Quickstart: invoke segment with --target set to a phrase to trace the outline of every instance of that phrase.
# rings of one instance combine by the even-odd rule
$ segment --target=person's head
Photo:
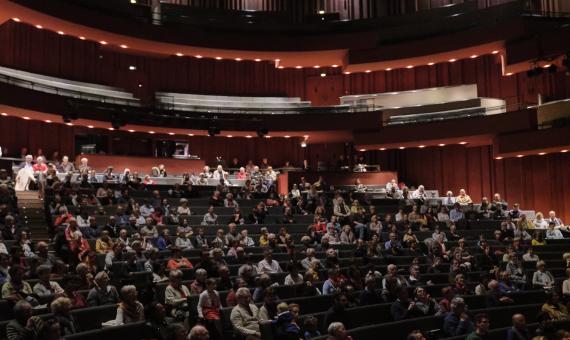
[[[536,266],[537,270],[540,271],[544,271],[545,267],[545,262],[541,260],[539,261],[537,261]]]
[[[208,330],[204,326],[200,325],[197,325],[193,327],[190,331],[187,339],[190,340],[206,340],[210,339]]]
[[[420,330],[415,330],[408,334],[407,340],[426,340],[425,336],[423,334]]]
[[[248,288],[244,287],[242,287],[237,290],[235,294],[238,304],[243,305],[249,305],[249,304],[251,300],[251,294]]]
[[[63,297],[59,297],[52,302],[50,306],[51,312],[56,315],[67,315],[69,312],[72,306],[71,301],[69,298]]]
[[[427,293],[424,287],[417,287],[414,292],[415,298],[421,300],[426,298],[428,294]]]
[[[463,274],[457,274],[455,277],[455,283],[461,285],[463,285],[465,282],[465,278]]]
[[[476,329],[479,334],[487,334],[489,330],[490,322],[489,317],[487,314],[483,313],[478,313],[480,314],[476,314],[474,318],[475,324]]]
[[[526,320],[524,315],[522,314],[514,314],[512,317],[512,324],[517,330],[521,331],[526,329]]]
[[[18,264],[13,264],[10,268],[8,272],[10,276],[10,280],[15,283],[19,283],[22,281],[24,274],[24,268],[22,267]]]
[[[264,303],[267,305],[271,305],[276,303],[275,291],[274,291],[273,287],[269,287],[265,289],[264,294]]]
[[[40,281],[45,282],[49,281],[50,276],[51,272],[51,267],[48,265],[39,265],[36,270],[36,274],[38,277]]]
[[[264,256],[265,260],[269,262],[272,261],[273,251],[269,248],[264,251]]]
[[[344,293],[340,293],[335,296],[335,300],[336,304],[344,308],[348,308],[349,304],[349,301],[348,296]]]
[[[329,336],[334,337],[334,339],[342,340],[347,338],[347,332],[345,327],[343,323],[339,322],[332,322],[328,327],[327,331],[329,335]]]
[[[464,299],[459,297],[456,297],[451,300],[451,302],[450,307],[452,312],[456,314],[457,315],[461,315],[466,309],[466,307]]]
[[[182,324],[178,323],[170,323],[166,328],[166,338],[170,340],[186,340],[186,330],[184,326]]]
[[[407,302],[409,298],[409,293],[407,288],[405,287],[400,287],[397,291],[397,296],[399,300],[403,302]]]
[[[397,266],[395,264],[391,264],[387,266],[387,270],[388,274],[393,275],[395,275],[397,272]]]
[[[555,305],[559,303],[560,301],[560,295],[557,291],[553,290],[547,296],[547,303],[551,305]]]
[[[169,272],[169,281],[170,285],[176,288],[180,287],[183,275],[182,271],[178,270],[173,270]]]
[[[137,290],[135,286],[133,285],[126,285],[121,288],[120,293],[121,298],[124,303],[130,304],[134,303],[137,299]]]
[[[207,272],[205,269],[201,268],[200,268],[195,271],[195,278],[198,282],[202,282],[203,283],[206,281],[207,277]]]
[[[97,273],[94,279],[96,284],[99,288],[104,289],[106,288],[109,282],[109,277],[107,273],[103,271],[102,271],[98,273]]]

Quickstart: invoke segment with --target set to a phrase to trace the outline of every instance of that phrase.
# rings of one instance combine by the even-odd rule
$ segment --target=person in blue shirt
[[[172,246],[172,242],[170,239],[169,233],[169,229],[168,228],[164,228],[160,237],[158,238],[157,243],[157,248],[161,251],[165,250],[171,246]]]
[[[457,297],[451,301],[451,312],[447,313],[444,319],[443,329],[444,333],[448,336],[452,336],[465,335],[470,333],[474,331],[474,326],[472,322],[467,314],[467,309],[463,298]]]
[[[512,316],[512,326],[507,332],[507,340],[530,340],[531,336],[526,324],[526,320],[523,314],[516,314]]]

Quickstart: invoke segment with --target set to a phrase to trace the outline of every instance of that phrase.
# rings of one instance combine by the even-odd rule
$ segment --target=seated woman
[[[112,250],[113,245],[113,241],[111,239],[109,235],[109,231],[105,230],[104,229],[101,233],[101,237],[100,238],[96,240],[96,252],[100,254],[105,254]]]
[[[536,265],[537,271],[533,273],[532,284],[535,288],[551,289],[555,285],[555,280],[553,276],[549,271],[545,271],[545,261],[538,261]]]
[[[165,293],[165,305],[170,306],[171,308],[171,315],[175,318],[180,321],[185,319],[188,313],[188,307],[187,298],[190,294],[189,290],[186,286],[182,284],[182,279],[183,273],[179,270],[171,270],[169,276],[169,284],[166,288]]]
[[[459,197],[458,195],[455,201],[461,205],[466,205],[473,202],[469,195],[467,195],[465,189],[460,189]]]
[[[206,279],[206,289],[200,294],[197,307],[198,317],[202,323],[204,323],[212,337],[212,339],[222,339],[223,333],[223,329],[221,321],[221,302],[218,291],[216,291],[216,280],[212,278]]]
[[[126,285],[121,288],[120,292],[121,300],[117,308],[117,314],[115,320],[117,324],[126,324],[145,320],[144,319],[144,308],[142,304],[137,300],[137,288],[133,285]]]
[[[545,218],[544,220],[543,213],[541,212],[537,212],[535,218],[533,222],[532,222],[535,229],[546,229],[548,225],[548,222]]]
[[[569,317],[567,308],[560,302],[560,296],[558,292],[554,291],[548,295],[546,302],[543,305],[541,309],[542,311],[547,313],[553,321],[557,321],[568,320]]]
[[[171,251],[172,257],[168,260],[167,264],[167,268],[170,270],[183,268],[192,269],[193,267],[192,263],[186,258],[181,256],[180,248],[176,247],[171,247]]]
[[[198,295],[202,293],[206,288],[206,284],[207,276],[208,274],[206,270],[202,268],[200,268],[195,271],[195,278],[193,282],[191,283],[190,287],[190,291],[192,295]]]
[[[414,289],[415,304],[415,308],[420,311],[423,315],[421,316],[427,316],[434,315],[437,311],[438,304],[427,292],[424,287],[418,287]]]
[[[52,302],[50,306],[52,312],[54,316],[54,318],[58,320],[60,326],[61,336],[67,336],[73,334],[80,332],[79,331],[76,326],[75,321],[73,317],[70,312],[72,305],[71,300],[65,297],[59,297]]]
[[[542,231],[536,230],[533,236],[531,243],[532,246],[544,246],[546,245],[546,241],[544,239]]]

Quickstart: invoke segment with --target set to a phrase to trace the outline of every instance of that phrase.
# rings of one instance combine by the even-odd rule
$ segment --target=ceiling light
[[[86,38],[82,36],[79,36],[79,39],[82,40],[86,40]]]
[[[93,129],[95,127],[93,125],[89,125],[87,126],[89,129]],[[72,123],[68,123],[68,125],[70,124]]]
[[[137,0],[130,0],[131,5],[132,4],[136,4],[137,2]]]
[[[284,138],[290,138],[290,136],[289,135],[285,135]]]
[[[39,25],[35,25],[35,27],[39,29],[43,29],[43,26]]]
[[[129,68],[129,70],[134,71],[132,70],[136,70],[136,66],[132,65],[130,65]]]
[[[185,56],[184,55],[184,54],[180,52],[177,52],[175,55],[179,57]]]
[[[494,50],[493,52],[492,50],[492,54],[497,54],[500,52],[498,50]]]
[[[404,146],[400,146],[399,149],[402,150],[406,148]]]
[[[547,64],[541,67],[545,68],[549,68],[551,65],[551,64]]]
[[[514,73],[510,72],[505,74],[507,75],[505,76],[510,76]]]
[[[319,9],[318,14],[323,15],[325,14],[325,11],[324,10],[320,10]]]
[[[306,138],[309,138],[309,135],[305,135],[302,137]]]
[[[228,138],[232,138],[234,136],[232,135],[227,135]]]
[[[155,132],[153,131],[149,131],[149,134],[155,134]]]
[[[463,145],[467,144],[467,142],[466,141],[462,141],[458,144]]]
[[[348,71],[346,71],[345,70],[344,74],[348,75],[352,73]]]
[[[173,135],[175,135],[175,133],[171,132],[167,133],[172,136]]]
[[[262,60],[258,58],[257,58],[253,60],[256,62],[260,62]]]
[[[366,70],[365,73],[371,73],[371,70]]]
[[[26,116],[22,117],[24,120],[30,120],[30,117]]]
[[[409,69],[411,69],[415,67],[413,65],[409,65],[405,67]]]
[[[129,129],[128,132],[133,133],[136,131],[132,129]]]
[[[105,45],[109,44],[105,41],[100,41],[100,44]]]
[[[21,20],[19,18],[15,17],[11,19],[16,22],[20,22]]]
[[[128,47],[128,45],[122,44],[119,46],[123,49],[127,49]]]
[[[340,65],[334,64],[333,63],[332,67],[335,68],[339,66]]]
[[[541,153],[537,154],[541,156],[546,155],[546,152],[540,152]]]
[[[299,65],[294,68],[298,69],[301,69],[303,67]]]
[[[419,145],[419,148],[424,148],[427,146],[423,145]]]
[[[570,150],[566,149],[564,149],[559,152],[563,153],[566,153]]]
[[[382,151],[385,151],[387,149],[383,147],[378,150]]]
[[[433,66],[435,63],[434,62],[430,62],[426,65],[431,66]]]
[[[267,135],[263,137],[270,139],[268,138],[271,138],[271,136],[269,135]]]
[[[199,59],[203,58],[203,56],[201,55],[196,55],[195,57]]]
[[[315,65],[314,68],[316,69],[320,68],[320,65]]]
[[[235,58],[235,61],[239,61],[238,62],[243,60],[241,59],[243,58]]]
[[[0,113],[1,116],[8,116],[8,114],[4,112]]]
[[[477,55],[471,55],[470,58],[473,59],[477,58],[479,56]]]
[[[500,160],[504,158],[500,156],[497,157],[495,157],[496,160]]]
[[[451,63],[452,63],[456,61],[456,60],[457,59],[453,58],[448,61]]]
[[[218,57],[215,57],[216,60],[222,60],[222,57],[216,56]]]
[[[525,155],[520,154],[516,156],[517,158],[521,158]]]
[[[187,135],[190,136],[191,136],[191,137],[195,135],[191,133]]]
[[[365,150],[367,149],[361,149],[358,151],[363,152],[367,151]]]
[[[274,59],[275,62],[279,62],[282,60],[278,59]]]
[[[115,130],[113,127],[111,127],[109,128],[107,129],[111,131]]]
[[[326,77],[326,73],[321,73],[320,76],[322,77]]]
[[[66,125],[71,126],[73,126],[73,123],[66,123]]]
[[[391,68],[386,68],[386,71],[391,71],[393,69]]]
[[[45,120],[45,123],[52,123],[52,121],[50,120]]]
[[[244,137],[248,138],[252,138],[252,136],[251,135],[247,135]]]
[[[441,146],[439,147],[442,147],[446,145],[447,144],[441,143],[437,145]]]
[[[278,66],[278,69],[284,69],[284,66]]]
[[[64,35],[65,33],[62,31],[61,31],[56,32],[60,35]]]

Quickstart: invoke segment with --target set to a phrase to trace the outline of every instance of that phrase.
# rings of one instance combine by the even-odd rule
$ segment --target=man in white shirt
[[[556,229],[555,228],[555,223],[553,222],[549,222],[548,230],[546,232],[545,238],[548,239],[564,239],[564,237],[560,230]]]
[[[272,259],[272,255],[273,251],[270,249],[268,249],[264,251],[264,259],[259,262],[258,265],[258,270],[260,274],[266,273],[268,274],[279,273],[283,272],[278,262],[277,261]]]
[[[227,180],[227,177],[228,173],[224,171],[222,165],[218,165],[216,171],[212,174],[213,179],[218,180],[222,179]]]
[[[412,192],[412,197],[410,198],[415,199],[424,200],[428,197],[427,196],[425,192],[425,189],[423,185],[419,185],[419,186],[416,190]]]
[[[456,199],[453,195],[453,192],[451,191],[447,191],[446,196],[443,200],[442,203],[442,205],[448,206],[452,206],[456,203]]]
[[[393,188],[391,187],[396,187],[394,188],[398,189],[398,185],[395,179],[392,179],[391,181],[386,184],[386,189],[388,192]]]
[[[555,211],[550,211],[549,213],[549,217],[547,221],[549,223],[553,222],[557,228],[558,227],[564,226],[564,225],[561,219],[556,217],[556,215]]]
[[[143,205],[141,205],[139,209],[140,213],[141,216],[145,218],[149,217],[154,211],[154,207],[146,200],[144,200]]]

